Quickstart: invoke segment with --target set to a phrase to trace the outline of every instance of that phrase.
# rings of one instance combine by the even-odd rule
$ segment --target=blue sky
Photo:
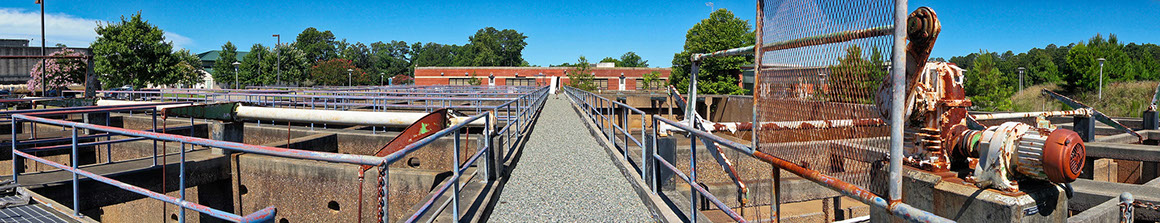
[[[291,42],[296,35],[308,26],[333,31],[339,39],[364,43],[393,40],[462,44],[478,29],[489,26],[517,30],[528,36],[524,57],[532,64],[544,66],[574,61],[581,54],[594,61],[607,56],[616,57],[628,51],[635,51],[654,66],[670,66],[673,54],[681,50],[687,29],[712,12],[706,1],[369,1],[364,0],[332,1],[133,1],[47,0],[49,45],[59,42],[82,47],[93,40],[95,21],[109,21],[140,11],[147,20],[165,30],[167,38],[178,46],[196,52],[218,49],[228,40],[247,49],[254,43],[274,45],[272,34],[283,34],[283,42]],[[909,7],[930,6],[938,13],[943,25],[943,31],[933,53],[934,57],[947,57],[985,50],[1003,52],[1009,50],[1020,52],[1052,43],[1063,44],[1085,40],[1097,33],[1115,33],[1124,42],[1160,43],[1160,0],[1114,1],[958,1],[912,0]],[[39,38],[39,6],[32,0],[8,0],[0,2],[0,38]],[[754,1],[712,1],[714,8],[728,8],[741,18],[754,22]]]

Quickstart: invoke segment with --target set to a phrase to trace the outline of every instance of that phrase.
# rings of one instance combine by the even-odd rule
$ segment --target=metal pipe
[[[892,93],[891,98],[890,119],[889,175],[888,195],[891,203],[897,203],[901,205],[902,193],[902,171],[903,159],[905,155],[903,150],[904,138],[905,117],[906,71],[906,42],[907,32],[905,24],[907,24],[907,0],[896,0],[894,11],[894,26],[890,27],[893,31],[893,48],[891,62]],[[874,34],[888,35],[887,28]]]
[[[282,108],[276,108],[245,106],[239,106],[236,110],[237,118],[255,120],[266,120],[279,121],[320,123],[346,125],[402,126],[407,126],[427,115],[427,113],[407,112],[377,112],[355,111],[316,110],[304,109]],[[452,123],[459,123],[468,118],[461,117],[455,117],[450,119]],[[470,124],[476,126],[484,124],[481,120]]]
[[[460,212],[459,207],[460,184],[459,183],[461,175],[459,158],[460,154],[459,150],[461,149],[460,142],[460,129],[455,129],[453,136],[453,169],[454,167],[453,175],[454,180],[450,182],[453,186],[452,197],[451,196],[452,204],[452,218],[453,222],[460,222],[459,216]]]
[[[701,61],[706,58],[713,57],[722,57],[742,55],[747,55],[755,53],[755,46],[747,46],[717,51],[710,53],[698,53],[692,55],[692,61]]]
[[[679,177],[695,189],[693,196],[694,198],[697,192],[706,197],[706,199],[710,201],[734,220],[738,222],[747,222],[744,218],[735,212],[703,187],[692,180],[687,176],[681,172],[674,166],[659,156],[654,154],[653,159],[656,159],[658,163],[673,171],[675,175]],[[697,221],[694,214],[690,219],[693,223]],[[691,212],[695,213],[698,211],[694,210]]]
[[[1034,112],[1023,112],[1001,113],[997,113],[973,115],[976,120],[985,120],[1008,119],[1028,118],[1037,117],[1072,116],[1082,116],[1086,117],[1091,116],[1092,113],[1090,109],[1081,108],[1067,111],[1056,111]]]
[[[180,159],[179,166],[179,187],[178,187],[180,199],[186,200],[185,189],[186,191],[186,156],[185,143],[181,143],[179,154]],[[185,208],[179,206],[179,222],[184,223],[185,221]]]
[[[76,172],[72,172],[72,191],[73,205],[74,216],[81,216],[79,206],[79,186],[78,175]],[[79,156],[77,144],[77,130],[74,126],[71,130],[72,142],[71,144],[70,163],[71,168],[77,169],[78,156]],[[14,153],[17,151],[13,151]]]
[[[905,45],[905,26],[886,25],[886,26],[875,27],[866,29],[838,32],[789,40],[786,40],[762,45],[762,52],[804,47],[834,43],[844,42],[858,39],[889,35],[894,34],[895,42],[895,53],[900,52],[905,52],[905,47],[900,50],[897,44],[901,43]],[[898,8],[899,2],[896,1],[895,24],[906,24],[905,1],[901,2],[904,7]]]

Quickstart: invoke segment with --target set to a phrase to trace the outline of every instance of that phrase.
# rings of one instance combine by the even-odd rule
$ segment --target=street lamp
[[[385,74],[382,72],[380,72],[380,85],[384,85],[383,84],[385,78]]]
[[[277,38],[277,43],[275,47],[276,57],[276,65],[277,75],[276,84],[281,84],[280,77],[281,73],[280,66],[280,48],[279,50],[280,44],[280,34],[273,34],[272,36],[276,38]]]
[[[1099,84],[1098,99],[1101,100],[1102,100],[1102,96],[1103,76],[1103,69],[1106,59],[1101,57],[1097,59],[1100,65],[1100,79]]]
[[[46,41],[45,33],[44,0],[36,0],[36,4],[39,4],[41,9],[41,29],[42,33],[41,56],[41,81],[40,79],[41,84],[42,96],[46,96],[47,92],[46,85],[47,82],[46,77]]]
[[[353,70],[354,69],[349,69],[347,70],[348,72],[348,86],[353,86],[352,81],[352,77],[351,73]]]
[[[235,69],[235,83],[234,81],[235,86],[234,89],[238,89],[238,84],[239,86],[238,79],[238,66],[242,63],[235,61],[235,62],[231,64],[234,65]]]
[[[1021,92],[1024,88],[1024,72],[1025,68],[1023,67],[1018,67],[1019,75],[1019,82],[1020,90]]]

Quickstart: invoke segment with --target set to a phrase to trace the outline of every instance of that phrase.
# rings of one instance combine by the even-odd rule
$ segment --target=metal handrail
[[[745,145],[722,138],[707,132],[696,129],[685,124],[654,115],[654,129],[658,128],[656,120],[683,130],[690,134],[694,143],[691,145],[694,149],[691,153],[695,154],[695,142],[698,137],[703,138],[718,144],[741,152],[754,158],[764,161],[826,187],[866,204],[885,209],[889,211],[895,216],[913,222],[953,222],[953,221],[920,209],[916,208],[904,203],[891,204],[881,197],[869,191],[841,180],[801,166],[774,156],[752,149]],[[695,168],[691,168],[692,174],[695,179]],[[653,157],[658,157],[655,153]]]
[[[492,107],[492,111],[483,111],[459,123],[405,147],[401,150],[384,157],[318,152],[252,145],[146,131],[127,129],[39,117],[37,115],[124,111],[139,109],[156,109],[149,106],[101,106],[81,109],[63,110],[42,110],[11,115],[12,121],[17,123],[25,121],[73,128],[72,144],[65,147],[72,147],[74,155],[79,147],[139,140],[172,141],[182,143],[181,156],[181,187],[184,187],[185,159],[185,144],[198,145],[229,150],[282,157],[374,166],[378,166],[380,170],[380,182],[386,182],[388,166],[397,161],[407,154],[428,145],[436,139],[451,134],[455,134],[455,168],[454,175],[448,182],[444,183],[428,203],[431,203],[451,187],[454,195],[452,199],[456,219],[458,216],[459,178],[485,154],[495,153],[496,148],[505,148],[515,149],[517,144],[510,140],[506,141],[500,147],[492,147],[491,138],[495,133],[492,118],[485,118],[485,145],[465,163],[459,163],[460,133],[470,123],[485,117],[494,117],[500,109],[508,113],[503,129],[509,138],[521,139],[526,135],[531,123],[528,119],[537,113],[546,101],[548,88],[544,87],[508,101],[505,105]],[[180,199],[157,194],[146,190],[79,169],[76,165],[75,156],[71,167],[30,155],[16,148],[19,143],[13,134],[13,160],[18,156],[38,161],[74,173],[74,215],[80,216],[76,193],[80,189],[75,186],[79,176],[89,177],[128,190],[181,206],[191,209],[230,221],[246,222],[259,217],[272,219],[275,209],[271,207],[247,216],[239,216],[186,201],[183,192]],[[91,136],[77,136],[77,129],[84,129],[105,132],[101,135],[117,135],[130,137],[124,139],[85,143],[78,143],[78,138]],[[389,198],[386,193],[381,196],[383,208],[379,209],[384,222],[388,220],[387,202]],[[485,168],[484,172],[492,182],[497,172],[490,168]],[[429,210],[431,204],[427,204],[411,217],[420,216]],[[30,150],[59,149],[60,145],[23,149]],[[501,160],[492,159],[498,156],[486,156],[490,167]],[[14,167],[13,181],[19,176],[18,168]],[[388,184],[380,184],[381,191],[387,191]]]
[[[13,151],[14,155],[23,157],[41,163],[80,175],[87,177],[93,180],[97,181],[141,195],[189,209],[221,219],[233,222],[272,222],[276,214],[276,207],[270,206],[265,208],[244,216],[240,216],[232,213],[219,210],[178,198],[151,191],[147,189],[128,184],[73,167],[54,162],[17,150]],[[74,185],[77,183],[74,175]],[[78,211],[75,206],[74,204],[74,211]],[[74,152],[77,146],[73,146]],[[74,190],[74,200],[76,196]]]

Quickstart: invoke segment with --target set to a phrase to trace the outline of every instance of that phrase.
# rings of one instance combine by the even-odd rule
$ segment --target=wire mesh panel
[[[889,63],[894,42],[892,32],[894,1],[875,0],[826,1],[822,0],[766,0],[763,4],[761,47],[755,93],[756,118],[761,124],[758,131],[758,150],[882,194],[887,184],[885,171],[889,129],[875,105],[875,95],[880,86],[889,75]]]

